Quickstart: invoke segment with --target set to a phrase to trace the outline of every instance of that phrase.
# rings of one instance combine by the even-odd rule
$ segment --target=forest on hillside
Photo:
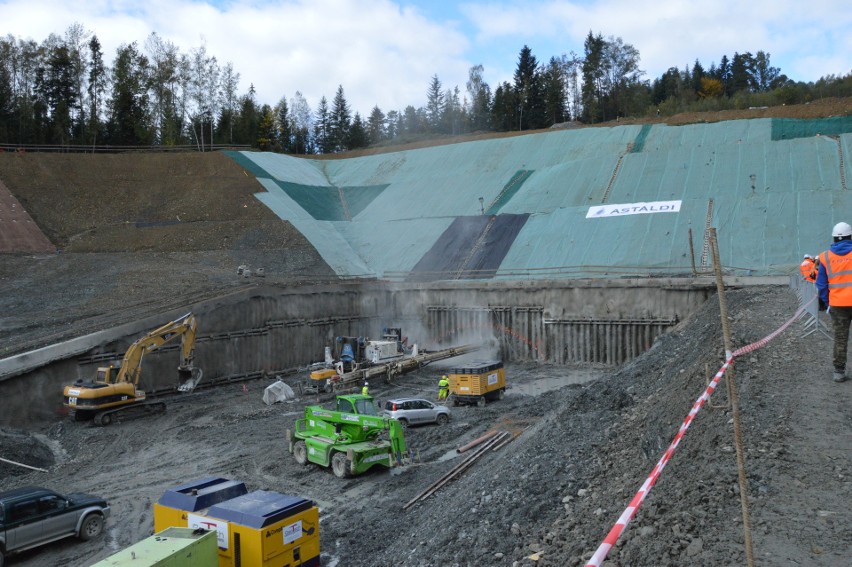
[[[253,84],[246,93],[238,93],[240,74],[230,62],[222,64],[201,45],[186,53],[153,32],[141,46],[136,42],[121,45],[108,65],[97,36],[76,22],[61,35],[53,34],[40,43],[10,35],[0,38],[0,148],[45,145],[63,149],[128,147],[192,147],[201,151],[224,145],[250,146],[263,150],[297,154],[329,154],[423,137],[532,130],[572,121],[590,125],[624,117],[667,116],[680,112],[721,110],[803,103],[827,97],[852,97],[852,74],[824,77],[815,82],[796,82],[771,65],[769,52],[736,53],[706,67],[698,60],[682,69],[672,67],[654,80],[645,79],[638,50],[619,38],[588,32],[582,54],[562,54],[541,62],[526,45],[521,48],[512,81],[492,86],[485,82],[483,65],[471,66],[464,92],[457,86],[446,88],[436,74],[424,82],[424,102],[384,111],[375,105],[367,114],[351,108],[341,84],[330,100],[323,96],[314,110],[298,90],[288,99],[284,94],[275,106],[257,103]]]

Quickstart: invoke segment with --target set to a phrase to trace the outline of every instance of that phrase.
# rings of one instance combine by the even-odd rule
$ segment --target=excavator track
[[[111,424],[115,421],[120,421],[132,419],[152,414],[164,413],[166,410],[166,403],[161,401],[146,401],[100,412],[95,415],[93,420],[96,425],[101,426],[106,426]]]

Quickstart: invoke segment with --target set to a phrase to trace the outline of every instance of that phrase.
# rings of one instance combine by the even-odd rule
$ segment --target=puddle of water
[[[454,449],[449,451],[437,459],[436,458],[437,462],[444,462],[450,460],[459,456],[460,454],[456,451],[458,450]]]
[[[559,376],[546,377],[521,384],[511,384],[510,392],[528,395],[536,395],[561,388],[568,385],[586,383],[599,378],[605,374],[601,372],[591,371],[572,371],[570,374]]]

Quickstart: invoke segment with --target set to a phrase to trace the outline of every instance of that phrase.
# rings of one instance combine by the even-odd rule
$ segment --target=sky
[[[521,50],[526,44],[540,64],[562,55],[583,55],[583,42],[590,31],[606,38],[619,38],[638,50],[644,79],[652,81],[673,66],[682,70],[699,60],[706,71],[724,55],[762,50],[770,55],[770,64],[793,80],[809,82],[830,75],[840,76],[852,73],[852,7],[849,0],[716,0],[705,2],[686,0],[473,0],[456,2],[437,0],[0,0],[0,35],[42,43],[51,33],[61,36],[75,22],[99,38],[107,65],[112,64],[118,47],[135,41],[141,50],[152,31],[187,54],[203,46],[222,66],[229,62],[240,75],[240,95],[254,85],[258,103],[274,105],[299,91],[314,111],[323,95],[331,103],[340,85],[351,110],[366,118],[376,105],[384,112],[424,106],[432,76],[437,76],[444,90],[458,87],[464,97],[470,67],[482,64],[484,79],[493,89],[505,80],[511,83]]]

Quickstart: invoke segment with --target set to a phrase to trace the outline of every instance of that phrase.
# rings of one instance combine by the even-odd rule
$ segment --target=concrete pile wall
[[[429,351],[473,342],[487,345],[475,358],[500,358],[506,361],[535,361],[558,364],[577,363],[621,364],[649,348],[656,337],[687,316],[716,291],[712,278],[596,280],[507,282],[407,284],[373,282],[288,289],[258,287],[188,307],[200,320],[195,363],[205,371],[202,384],[303,372],[308,364],[322,360],[325,346],[333,347],[336,336],[378,337],[383,327],[401,327],[409,342]],[[0,425],[26,426],[62,415],[62,387],[78,378],[93,378],[97,367],[119,361],[130,342],[159,325],[183,314],[185,310],[154,317],[86,338],[41,349],[40,356],[29,354],[0,361]],[[142,385],[146,391],[169,391],[177,385],[178,345],[168,345],[144,357]],[[732,282],[780,283],[733,277]]]

